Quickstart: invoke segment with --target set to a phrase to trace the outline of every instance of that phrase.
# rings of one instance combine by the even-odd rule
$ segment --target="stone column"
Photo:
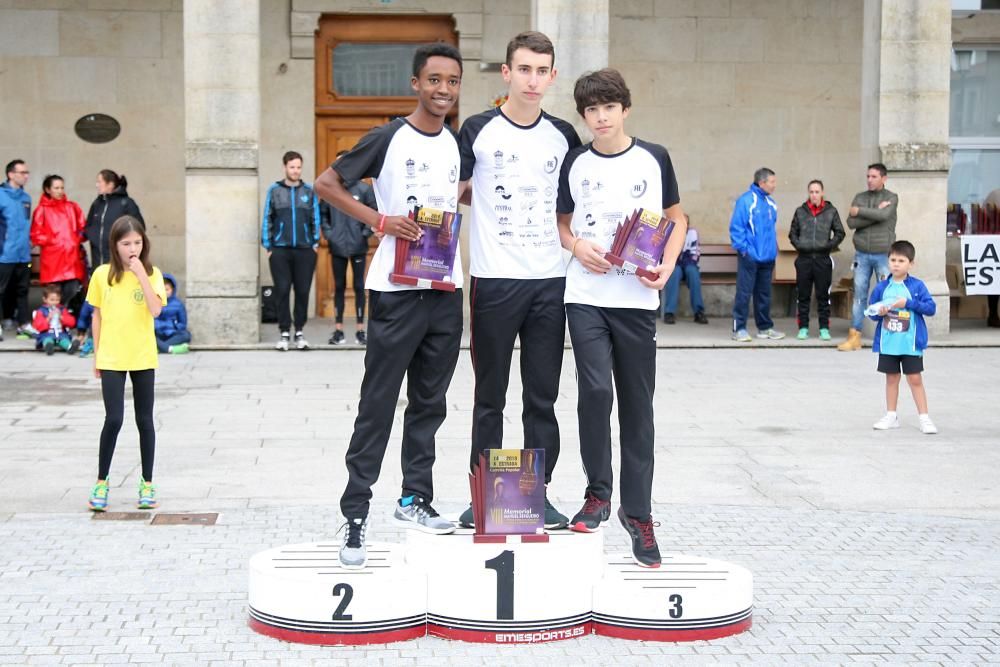
[[[183,0],[185,97],[187,309],[196,343],[205,345],[259,342],[258,255],[260,217],[257,174],[260,127],[260,16],[258,0]]]
[[[553,42],[555,49],[555,67],[557,71],[557,78],[546,94],[542,106],[547,112],[573,123],[585,142],[590,135],[578,113],[573,98],[573,85],[581,74],[607,67],[609,62],[609,0],[531,0],[531,21],[532,29],[545,33]]]
[[[863,107],[878,114],[877,143],[882,161],[890,170],[889,189],[899,194],[897,238],[912,241],[917,252],[914,274],[926,283],[937,304],[937,315],[927,320],[931,339],[950,330],[950,297],[945,275],[947,183],[950,162],[949,137],[949,102],[951,35],[951,4],[949,0],[866,0],[866,17],[880,6],[880,20],[865,21],[865,51],[878,46],[880,65],[877,76],[865,79],[864,84],[877,87],[877,103]],[[863,99],[871,91],[864,90]]]

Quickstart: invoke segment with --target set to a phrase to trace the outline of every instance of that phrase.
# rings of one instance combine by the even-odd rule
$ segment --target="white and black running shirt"
[[[611,248],[618,225],[638,207],[659,212],[680,202],[674,170],[667,150],[662,146],[633,138],[632,144],[622,152],[614,155],[604,155],[594,150],[591,144],[579,147],[568,154],[561,170],[558,197],[558,213],[572,213],[572,229],[574,236],[592,241],[606,250]],[[633,308],[656,310],[659,306],[659,293],[644,286],[635,275],[614,267],[605,275],[590,273],[574,258],[566,269],[565,302],[612,308]]]
[[[497,108],[467,118],[460,131],[461,181],[472,180],[472,219],[470,227],[470,272],[472,276],[484,278],[535,279],[562,277],[565,273],[556,220],[556,204],[559,170],[567,151],[580,145],[580,139],[571,124],[542,112],[531,126],[516,125]]]
[[[453,212],[457,210],[458,180],[460,163],[458,146],[453,130],[447,126],[434,135],[422,132],[402,118],[397,118],[365,135],[352,150],[339,158],[332,167],[346,183],[371,177],[379,214],[406,216],[416,206],[428,207]],[[381,241],[374,255],[366,283],[368,289],[390,292],[425,288],[393,284],[389,279],[395,265],[395,237],[386,235]],[[458,289],[463,286],[461,252],[457,250],[452,281]]]

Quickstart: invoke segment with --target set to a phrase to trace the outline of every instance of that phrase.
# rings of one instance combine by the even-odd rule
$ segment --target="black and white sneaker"
[[[577,532],[583,532],[587,533],[594,532],[599,529],[601,523],[610,519],[610,501],[601,500],[593,494],[587,493],[583,507],[570,521],[570,529]]]
[[[619,508],[617,515],[623,526],[629,534],[631,539],[633,557],[638,566],[650,568],[660,568],[661,558],[654,532],[654,527],[658,525],[653,522],[651,517],[641,520],[626,516],[623,509]]]
[[[281,332],[280,338],[275,345],[275,349],[279,351],[289,351],[290,336],[289,332]]]
[[[463,528],[475,528],[474,515],[471,504],[465,511],[463,511],[458,520],[459,526]]]
[[[544,504],[544,528],[548,530],[553,530],[566,528],[569,521],[567,517],[559,512],[549,501],[546,492]]]
[[[295,346],[297,350],[307,350],[310,348],[309,344],[304,337],[304,333],[301,331],[296,331],[294,338],[295,342]]]
[[[343,330],[335,330],[329,339],[328,343],[332,345],[339,345],[345,343],[345,336]]]
[[[339,553],[339,559],[342,566],[347,569],[361,569],[365,567],[367,560],[366,545],[365,541],[368,524],[368,517],[350,519],[342,526],[341,531],[345,534]]]
[[[362,346],[366,346],[367,342],[366,331],[364,330],[357,330],[356,335],[356,343]]]

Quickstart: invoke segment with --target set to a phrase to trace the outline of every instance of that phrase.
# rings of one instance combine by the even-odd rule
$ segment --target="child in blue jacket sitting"
[[[877,370],[886,375],[886,395],[887,413],[872,427],[877,430],[898,429],[900,424],[896,413],[901,375],[905,374],[918,411],[920,430],[927,435],[937,433],[937,429],[929,416],[926,392],[922,381],[923,353],[928,344],[928,332],[924,318],[935,315],[936,305],[924,283],[908,274],[915,257],[915,247],[909,241],[898,241],[892,244],[889,253],[890,276],[877,284],[871,295],[866,313],[876,324],[872,350],[879,355]]]
[[[190,350],[188,344],[191,340],[191,335],[187,328],[187,318],[186,309],[183,303],[176,295],[177,280],[170,274],[164,274],[164,284],[167,297],[167,303],[162,309],[159,316],[154,319],[154,328],[157,341],[157,346],[160,353],[185,354]]]

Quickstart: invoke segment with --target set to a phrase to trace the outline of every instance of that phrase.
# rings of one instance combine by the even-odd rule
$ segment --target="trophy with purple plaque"
[[[504,542],[506,535],[521,535],[524,542],[526,536],[534,536],[532,541],[548,541],[544,531],[544,449],[490,449],[480,454],[479,463],[470,475],[474,521],[476,529],[474,542]]]
[[[394,284],[414,286],[452,292],[456,290],[453,277],[462,214],[423,207],[417,207],[408,216],[421,227],[422,234],[419,240],[413,241],[397,238],[394,268],[389,280]]]
[[[673,220],[668,220],[659,212],[646,209],[636,209],[618,228],[611,250],[605,254],[605,259],[628,272],[655,281],[659,276],[651,270],[660,263],[667,242],[676,224]]]

